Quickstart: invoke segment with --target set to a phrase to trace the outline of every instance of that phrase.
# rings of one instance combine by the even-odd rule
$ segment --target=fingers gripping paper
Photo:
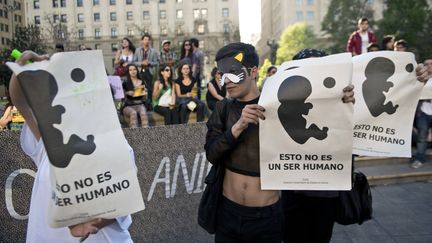
[[[411,141],[412,127],[415,111],[423,86],[416,78],[415,72],[416,64],[413,53],[404,52],[396,52],[384,51],[360,55],[353,58],[354,75],[353,76],[353,83],[356,88],[356,99],[354,117],[354,130],[353,153],[361,155],[374,156],[411,157]]]
[[[37,121],[50,162],[50,177],[53,190],[49,209],[48,222],[53,227],[64,227],[97,218],[114,218],[142,210],[144,206],[136,174],[136,168],[130,154],[130,149],[119,124],[106,75],[101,51],[86,51],[61,53],[53,55],[49,61],[38,62],[22,66],[12,63],[7,63],[17,76],[20,85]]]
[[[266,120],[260,120],[260,157],[261,185],[262,189],[329,190],[342,190],[351,188],[352,115],[353,111],[353,104],[345,104],[341,101],[343,88],[350,83],[352,72],[351,54],[345,53],[319,58],[313,58],[283,63],[277,73],[268,79],[260,98],[259,104],[265,108]]]

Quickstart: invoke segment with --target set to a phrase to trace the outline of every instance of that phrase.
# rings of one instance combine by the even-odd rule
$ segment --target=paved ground
[[[372,220],[368,221],[361,225],[355,225],[345,226],[336,224],[334,230],[333,237],[331,243],[432,243],[432,182],[418,182],[411,183],[377,186],[372,188],[373,199],[374,217]]]

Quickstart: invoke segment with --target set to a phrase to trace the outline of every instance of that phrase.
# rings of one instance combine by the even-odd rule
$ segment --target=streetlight
[[[16,3],[15,1],[13,5],[8,5],[4,6],[4,10],[8,13],[10,13],[9,15],[11,19],[11,37],[13,40],[14,36],[14,13],[15,11],[20,9],[20,7],[17,2]]]

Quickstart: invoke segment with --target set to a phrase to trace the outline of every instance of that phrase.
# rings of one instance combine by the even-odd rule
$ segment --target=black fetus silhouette
[[[74,154],[81,154],[88,155],[94,152],[96,148],[93,135],[87,135],[87,142],[73,133],[66,145],[63,142],[63,133],[52,125],[61,123],[61,115],[66,111],[64,107],[60,105],[52,106],[53,101],[58,92],[58,87],[55,77],[50,73],[44,70],[36,70],[34,71],[22,71],[17,77],[24,93],[37,121],[49,159],[52,165],[59,168],[66,168],[69,164]],[[71,78],[75,81],[82,81],[84,72],[75,70],[71,74]]]
[[[386,97],[383,92],[388,92],[391,87],[393,87],[393,82],[386,81],[395,73],[395,65],[390,59],[382,57],[376,57],[371,60],[366,66],[365,71],[366,80],[363,82],[362,87],[363,96],[366,104],[372,116],[376,117],[380,115],[385,112],[389,115],[395,113],[399,105],[395,105],[390,101],[385,104]]]
[[[306,120],[302,115],[307,115],[309,111],[313,106],[311,103],[305,103],[306,100],[312,92],[312,88],[309,80],[301,76],[291,76],[284,80],[280,86],[278,92],[278,99],[281,103],[278,109],[278,113],[279,119],[285,130],[294,141],[300,144],[304,144],[309,138],[313,137],[319,140],[324,140],[327,136],[328,127],[323,127],[323,130],[319,129],[317,125],[311,124],[309,128],[306,128]]]

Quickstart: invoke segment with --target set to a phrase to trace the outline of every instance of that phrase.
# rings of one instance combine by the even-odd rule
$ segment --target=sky
[[[247,43],[251,43],[251,34],[255,34],[259,35],[261,30],[261,0],[238,0],[239,4],[239,11],[240,31],[241,41]],[[251,44],[256,44],[255,42]],[[259,39],[255,40],[256,41]]]

